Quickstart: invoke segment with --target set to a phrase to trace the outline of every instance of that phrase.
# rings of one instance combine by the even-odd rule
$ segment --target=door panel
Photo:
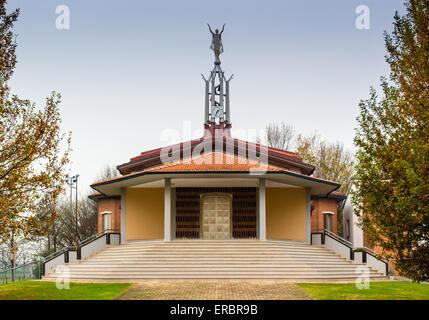
[[[215,239],[219,240],[224,239],[230,239],[232,234],[231,221],[232,204],[231,206],[232,195],[225,194],[227,195],[217,194],[212,195],[208,194],[204,194],[202,201],[203,223],[203,229],[202,231],[203,239]]]

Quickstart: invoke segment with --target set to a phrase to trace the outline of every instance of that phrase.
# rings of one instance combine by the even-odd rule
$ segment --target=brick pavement
[[[268,280],[254,281],[223,281],[202,280],[198,281],[148,281],[136,283],[119,295],[116,299],[123,300],[204,300],[216,300],[220,299],[227,300],[308,300],[313,298],[294,283],[282,281],[272,281]]]

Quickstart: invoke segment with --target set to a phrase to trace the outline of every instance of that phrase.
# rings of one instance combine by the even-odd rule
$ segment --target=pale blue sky
[[[330,141],[342,141],[347,147],[352,148],[359,100],[367,97],[370,85],[377,86],[381,75],[388,75],[388,67],[384,60],[385,51],[382,31],[391,29],[395,10],[403,11],[403,0],[308,0],[300,1],[268,0],[263,1],[237,0],[148,1],[54,0],[33,1],[27,0],[9,0],[8,8],[21,7],[21,15],[15,29],[18,36],[18,65],[11,85],[14,92],[41,104],[53,89],[63,94],[61,109],[64,130],[72,130],[72,171],[81,174],[80,185],[89,185],[98,171],[106,164],[121,164],[143,151],[165,145],[160,137],[163,130],[170,128],[182,131],[182,121],[191,121],[193,130],[201,129],[204,109],[203,82],[199,73],[207,74],[213,65],[213,54],[210,50],[210,35],[206,26],[207,22],[216,28],[226,23],[223,41],[225,51],[221,56],[223,70],[234,75],[231,85],[231,112],[233,129],[262,129],[271,121],[284,121],[293,125],[298,133],[309,134],[316,131]],[[71,30],[57,30],[55,8],[62,3],[70,7]],[[356,7],[362,4],[370,8],[370,30],[355,29]]]

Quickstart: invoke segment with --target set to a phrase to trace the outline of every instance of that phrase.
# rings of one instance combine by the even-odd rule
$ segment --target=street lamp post
[[[78,174],[73,176],[66,175],[66,182],[70,188],[70,202],[71,210],[73,210],[73,192],[72,194],[73,187],[76,191],[75,196],[75,244],[76,250],[78,247],[78,187],[77,189],[78,183],[78,179],[79,175]]]

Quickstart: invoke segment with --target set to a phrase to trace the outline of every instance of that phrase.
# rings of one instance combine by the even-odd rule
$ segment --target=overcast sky
[[[341,141],[349,148],[353,148],[353,139],[359,100],[368,97],[370,86],[378,86],[380,76],[389,74],[388,67],[384,60],[385,53],[383,31],[392,29],[393,16],[396,9],[403,13],[403,0],[302,0],[298,1],[274,0],[255,1],[247,0],[210,1],[202,0],[105,1],[99,0],[9,0],[8,8],[21,8],[21,14],[16,24],[18,65],[11,85],[13,92],[34,101],[40,106],[52,90],[59,91],[64,99],[60,107],[63,120],[63,130],[72,130],[72,173],[80,173],[80,186],[88,186],[105,164],[119,165],[146,150],[166,145],[167,141],[162,141],[162,134],[167,129],[174,129],[182,133],[183,121],[190,121],[193,131],[201,130],[204,113],[204,84],[199,73],[208,74],[213,66],[213,52],[209,49],[211,38],[206,23],[219,28],[226,22],[223,43],[225,52],[221,55],[222,67],[227,74],[233,73],[235,78],[231,82],[231,113],[233,129],[248,130],[261,130],[271,121],[291,123],[299,133],[308,134],[316,131],[329,141]],[[366,5],[370,10],[370,30],[360,30],[355,27],[356,9],[360,5]],[[56,29],[56,7],[65,4],[70,8],[70,30]]]

